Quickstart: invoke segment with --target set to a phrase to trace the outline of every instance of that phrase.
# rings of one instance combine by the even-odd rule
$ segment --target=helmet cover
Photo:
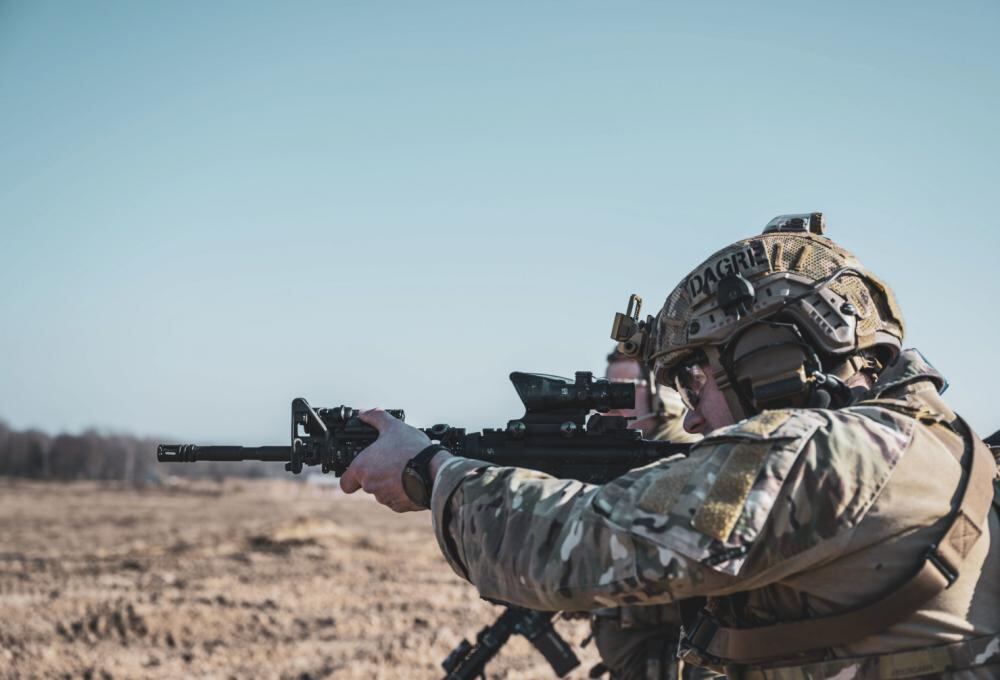
[[[779,315],[803,329],[807,341],[821,356],[845,359],[865,349],[876,348],[888,361],[900,351],[905,326],[894,294],[851,253],[824,236],[804,231],[773,230],[745,239],[714,253],[684,278],[668,297],[656,318],[646,355],[659,381],[677,363],[707,347],[722,347],[757,321]],[[720,295],[720,283],[737,277],[747,286],[743,304],[737,307]]]

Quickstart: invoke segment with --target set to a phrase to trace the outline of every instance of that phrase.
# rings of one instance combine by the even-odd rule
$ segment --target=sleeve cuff
[[[439,469],[434,482],[431,500],[431,509],[433,529],[439,546],[448,563],[457,574],[467,579],[467,575],[461,539],[452,533],[452,522],[455,518],[451,515],[450,502],[455,491],[467,479],[490,465],[486,462],[455,456],[444,463]]]

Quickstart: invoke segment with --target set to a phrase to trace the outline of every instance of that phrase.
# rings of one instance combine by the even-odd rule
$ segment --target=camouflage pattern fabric
[[[644,625],[640,627],[623,628],[618,617],[596,616],[593,621],[592,634],[603,663],[612,673],[613,680],[680,680],[679,664],[676,655],[680,629],[678,625]],[[659,605],[648,609],[657,609],[671,605]]]
[[[651,623],[640,627],[622,628],[616,618],[596,617],[593,630],[594,639],[604,664],[612,673],[612,680],[705,680],[711,678],[726,677],[707,669],[683,664],[676,657],[680,630],[678,624],[656,625]],[[663,605],[644,608],[658,610]]]
[[[470,578],[486,596],[536,608],[576,610],[621,604],[652,604],[736,588],[739,573],[772,508],[784,480],[819,427],[825,423],[838,430],[850,427],[839,412],[775,411],[722,430],[696,445],[687,459],[655,463],[633,471],[602,487],[552,478],[534,471],[484,466],[481,462],[464,459],[452,460],[439,472],[434,501],[441,502],[445,489],[459,487],[450,497],[450,536],[462,538],[462,555],[448,555],[460,573],[468,567]],[[809,512],[810,518],[804,525],[788,516],[773,528],[773,540],[761,543],[771,565],[789,556],[813,539],[814,530],[828,536],[836,530],[840,505],[876,493],[876,488],[845,494],[835,484],[830,512]],[[860,435],[851,434],[849,442],[867,438],[883,447],[885,455],[871,461],[878,473],[853,480],[874,487],[892,471],[889,463],[905,449],[905,434],[871,422]],[[810,474],[816,469],[802,466],[797,505],[807,511],[813,503],[816,485],[827,478]],[[812,446],[806,455],[825,466],[831,451]]]
[[[680,632],[681,618],[678,605],[669,604],[601,609],[595,613],[592,622],[593,638],[605,666],[612,671],[614,680],[698,680],[717,676],[713,673],[693,667],[685,668],[676,655]],[[701,439],[700,435],[693,435],[683,430],[683,420],[686,410],[678,393],[671,388],[659,387],[657,396],[661,405],[656,429],[648,438],[656,440],[692,443]]]
[[[836,354],[863,349],[884,343],[898,347],[903,337],[903,318],[893,292],[851,253],[827,237],[802,233],[767,233],[739,241],[716,252],[695,269],[669,294],[656,318],[653,343],[644,359],[652,364],[657,373],[681,360],[699,346],[720,345],[741,330],[779,309],[796,317],[826,351]],[[740,317],[726,314],[715,299],[720,281],[730,274],[739,274],[752,282],[757,291],[751,314]],[[823,296],[810,296],[809,309],[799,309],[794,300],[810,291],[817,292],[821,287],[836,298],[836,303],[824,308]],[[841,310],[844,303],[850,303],[857,313],[848,315]]]
[[[656,462],[600,487],[556,479],[529,470],[492,467],[466,458],[451,459],[439,472],[431,502],[437,538],[448,563],[489,597],[541,610],[582,610],[631,604],[656,604],[705,594],[718,600],[726,625],[758,625],[836,611],[869,597],[908,572],[929,542],[933,523],[947,514],[960,470],[939,436],[921,421],[950,412],[937,395],[944,381],[917,352],[906,351],[883,374],[875,389],[855,406],[839,410],[773,410],[715,432],[694,447],[689,459]],[[946,610],[915,614],[914,624],[890,635],[833,651],[837,656],[874,656],[1000,632],[1000,595],[995,584],[973,572],[949,589]],[[984,573],[1000,568],[1000,525],[995,517],[975,559]],[[878,405],[888,398],[908,405],[913,416]],[[910,457],[918,466],[893,474]]]

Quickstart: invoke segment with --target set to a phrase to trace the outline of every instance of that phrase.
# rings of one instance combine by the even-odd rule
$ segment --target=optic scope
[[[611,409],[627,409],[634,408],[635,400],[635,385],[628,383],[613,383],[605,379],[594,379],[591,372],[576,372],[574,381],[556,376],[518,372],[513,372],[509,376],[521,400],[529,413],[591,411],[606,412]]]

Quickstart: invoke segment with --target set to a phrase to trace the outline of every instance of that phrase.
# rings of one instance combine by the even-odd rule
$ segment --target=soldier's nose
[[[683,427],[686,432],[693,434],[701,434],[704,429],[706,421],[698,409],[692,409],[687,412],[683,421]]]

